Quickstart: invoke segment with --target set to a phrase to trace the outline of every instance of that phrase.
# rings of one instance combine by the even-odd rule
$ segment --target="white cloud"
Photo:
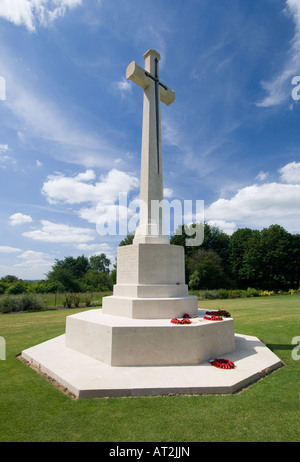
[[[280,177],[280,182],[271,182],[258,185],[256,184],[245,187],[239,190],[229,199],[221,198],[210,205],[205,212],[205,218],[210,223],[214,223],[229,234],[234,230],[234,226],[239,227],[245,226],[258,228],[270,226],[272,224],[279,224],[292,233],[299,233],[300,229],[300,162],[291,162],[279,169]],[[263,171],[257,176],[262,180],[266,177]]]
[[[291,43],[291,47],[288,54],[288,58],[284,64],[280,73],[273,79],[267,82],[267,81],[262,82],[262,87],[266,90],[267,94],[264,99],[256,104],[259,107],[271,107],[280,104],[286,100],[286,99],[291,97],[291,78],[299,73],[300,59],[300,4],[299,0],[286,0],[286,7],[284,11],[288,16],[291,16],[295,24],[295,33]]]
[[[18,248],[7,246],[0,246],[0,253],[14,253],[22,251]]]
[[[300,185],[281,184],[274,182],[261,185],[254,185],[245,187],[240,190],[230,199],[219,199],[210,206],[207,211],[210,217],[212,214],[217,213],[220,219],[226,219],[229,217],[232,219],[240,219],[249,216],[253,216],[260,217],[267,213],[270,216],[274,217],[299,213],[300,195]]]
[[[16,257],[19,259],[19,263],[15,263],[13,266],[13,271],[21,272],[19,276],[24,279],[41,279],[42,276],[50,270],[54,262],[54,258],[50,255],[46,254],[42,252],[32,250],[28,250]]]
[[[224,220],[211,220],[207,223],[211,226],[215,226],[219,228],[225,233],[229,235],[233,234],[236,231],[237,227],[236,223],[234,222],[228,222]]]
[[[173,196],[173,190],[170,188],[164,188],[163,190],[163,194],[164,198],[172,198]]]
[[[28,215],[23,214],[18,212],[14,214],[9,217],[10,223],[13,226],[32,222],[32,217]]]
[[[129,193],[132,189],[136,189],[139,185],[139,180],[135,177],[129,174],[113,168],[105,177],[101,177],[99,181],[93,184],[87,182],[95,179],[95,175],[92,170],[88,170],[84,173],[78,175],[74,177],[69,177],[59,174],[49,176],[42,188],[42,192],[50,203],[55,203],[62,202],[71,204],[90,203],[96,203],[99,201],[108,200],[115,201],[118,197],[120,192]]]
[[[60,243],[85,243],[94,240],[96,235],[95,231],[85,228],[68,226],[70,225],[52,223],[52,222],[45,220],[41,220],[42,228],[23,233],[23,236],[31,238],[31,239],[45,242]]]
[[[9,150],[9,148],[7,144],[0,144],[0,152],[5,152]]]
[[[265,180],[268,176],[268,172],[264,172],[263,171],[259,172],[255,179],[259,179],[257,180],[261,181]]]
[[[121,80],[115,83],[115,87],[120,91],[122,95],[124,94],[132,91],[132,87],[130,81],[124,77]]]
[[[279,171],[281,175],[280,180],[286,183],[295,184],[300,184],[300,162],[291,162],[280,169]]]
[[[223,220],[225,221],[232,220],[238,223],[239,227],[245,226],[256,227],[269,226],[272,224],[279,224],[283,226],[291,232],[299,232],[300,226],[300,185],[285,184],[274,182],[260,185],[252,185],[241,189],[230,199],[220,199],[211,204],[205,211],[205,218],[209,220]]]
[[[16,160],[11,156],[6,154],[10,149],[7,144],[0,144],[0,168],[5,168],[10,165],[14,165],[16,164]]]
[[[182,138],[181,133],[180,126],[178,126],[178,122],[171,119],[171,118],[168,114],[164,114],[164,117],[161,124],[162,126],[162,137],[164,142],[169,145],[172,146],[180,147],[182,143]]]
[[[65,14],[67,9],[71,9],[82,4],[81,0],[1,0],[0,5],[0,16],[18,26],[24,26],[31,32],[35,32],[37,23],[43,26],[47,26],[52,21]]]
[[[112,250],[112,248],[109,244],[105,243],[99,244],[101,243],[98,243],[94,244],[80,244],[76,245],[76,248],[83,251],[96,251],[102,253],[100,252],[105,252],[109,250]]]
[[[30,250],[28,250],[17,256],[17,258],[21,260],[21,263],[16,264],[15,266],[29,266],[32,264],[39,264],[43,263],[48,265],[49,261],[53,262],[53,257],[42,252]]]

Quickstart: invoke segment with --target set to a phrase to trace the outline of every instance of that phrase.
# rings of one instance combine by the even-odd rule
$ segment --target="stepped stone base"
[[[203,320],[205,311],[198,311],[199,318],[191,318],[192,325],[173,325],[169,319],[131,319],[105,314],[98,309],[73,315],[67,317],[66,328],[66,346],[112,366],[149,366],[198,364],[210,358],[232,352],[235,348],[234,337],[234,320],[230,318],[215,322]]]
[[[227,394],[234,393],[250,385],[283,365],[280,359],[257,338],[250,336],[235,334],[235,351],[225,356],[234,363],[236,368],[229,370],[223,370],[213,367],[208,360],[198,365],[176,366],[124,367],[113,367],[77,351],[67,347],[65,343],[65,334],[28,349],[22,352],[22,358],[38,371],[55,380],[59,386],[63,386],[77,398],[126,397],[167,395],[172,394]]]
[[[281,366],[281,361],[255,337],[235,335],[233,319],[227,318],[220,321],[204,321],[205,310],[198,310],[196,297],[189,297],[184,278],[184,251],[182,247],[160,244],[141,243],[118,248],[117,282],[113,296],[103,298],[103,308],[86,311],[66,317],[66,334],[23,351],[21,357],[80,398],[116,396],[135,396],[158,395],[173,393],[232,393],[258,379],[264,374]],[[217,357],[224,357],[236,362],[236,368],[231,370],[215,369],[208,361]],[[186,313],[192,316],[190,325],[175,325],[170,322],[172,318],[181,317]]]
[[[131,318],[146,319],[164,319],[166,318],[171,319],[175,317],[181,317],[186,313],[193,315],[197,315],[197,297],[183,297],[177,298],[173,297],[165,298],[135,298],[111,296],[103,298],[103,307],[102,309],[104,314]]]
[[[197,298],[188,296],[188,287],[185,283],[184,264],[184,247],[167,244],[153,244],[141,243],[118,248],[117,262],[117,282],[113,290],[113,296],[103,298],[103,313],[110,315],[143,319],[163,319],[179,317],[186,313],[197,316],[198,305]]]

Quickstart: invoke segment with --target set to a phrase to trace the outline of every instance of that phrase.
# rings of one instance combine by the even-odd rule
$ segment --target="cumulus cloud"
[[[173,190],[170,188],[164,188],[163,191],[163,195],[165,199],[172,198],[173,194]]]
[[[43,252],[31,250],[28,250],[17,256],[18,262],[13,265],[13,271],[17,271],[22,278],[27,279],[40,279],[42,275],[48,272],[51,268],[54,262],[54,258],[50,255]]]
[[[23,214],[19,212],[14,214],[9,217],[10,223],[10,224],[14,226],[32,222],[32,217],[28,215]]]
[[[237,228],[237,226],[235,222],[228,222],[224,220],[211,220],[207,223],[211,226],[215,226],[220,229],[225,233],[229,235],[233,234],[236,230]]]
[[[115,88],[117,88],[120,92],[122,96],[126,94],[127,93],[131,92],[132,88],[131,84],[129,80],[123,77],[121,80],[115,83]]]
[[[261,171],[256,177],[255,179],[257,179],[261,181],[265,180],[268,176],[268,173],[266,172]]]
[[[46,26],[59,17],[65,15],[67,9],[72,9],[82,4],[82,0],[1,0],[0,5],[0,17],[1,17],[11,22],[17,26],[24,26],[31,32],[36,31],[36,26],[39,25]]]
[[[281,175],[280,180],[286,183],[295,184],[300,184],[300,162],[291,162],[280,169],[279,171]]]
[[[41,220],[42,228],[26,232],[23,233],[23,236],[36,240],[45,242],[58,243],[85,243],[94,240],[96,235],[95,231],[86,228],[78,227],[74,227],[64,224],[57,224],[46,220]]]
[[[93,183],[90,182],[96,178],[95,174],[92,170],[88,170],[84,173],[71,177],[66,177],[65,175],[59,174],[49,176],[43,186],[42,192],[46,197],[49,203],[56,203],[61,202],[70,204],[91,203],[108,200],[115,201],[118,197],[120,192],[129,193],[132,189],[136,189],[139,184],[139,180],[132,175],[113,168],[107,175],[100,178],[100,181]]]
[[[231,224],[237,223],[239,227],[247,226],[256,228],[267,227],[273,224],[279,224],[291,232],[299,232],[300,226],[300,164],[293,162],[281,168],[279,171],[281,175],[279,179],[285,182],[272,182],[259,185],[256,184],[245,187],[239,190],[229,199],[221,198],[211,204],[205,211],[205,219],[211,222],[220,223],[220,228],[232,230]]]
[[[14,253],[22,251],[18,248],[13,247],[9,246],[0,246],[0,253]]]
[[[210,206],[206,212],[209,216],[217,214],[220,219],[226,219],[229,217],[236,220],[250,216],[259,218],[264,216],[267,212],[268,216],[276,217],[284,215],[292,215],[299,213],[300,195],[300,185],[281,184],[274,182],[261,185],[254,185],[245,187],[240,190],[230,199],[219,199]]]
[[[39,264],[39,265],[44,264],[48,265],[50,264],[48,263],[53,261],[53,257],[42,252],[30,250],[26,250],[22,254],[17,256],[17,257],[20,261],[20,263],[18,263],[14,266],[28,266]]]
[[[93,244],[80,244],[76,245],[76,248],[83,251],[93,251],[101,253],[103,252],[103,253],[109,250],[112,250],[112,248],[109,244],[105,243],[97,243]]]

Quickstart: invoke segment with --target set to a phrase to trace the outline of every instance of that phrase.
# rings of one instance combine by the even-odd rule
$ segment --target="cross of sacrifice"
[[[158,52],[150,49],[144,54],[145,64],[145,70],[133,61],[128,66],[126,72],[126,77],[144,89],[142,141],[141,168],[140,202],[146,206],[140,208],[140,223],[136,235],[139,234],[145,236],[161,235],[161,217],[158,224],[151,216],[151,201],[163,201],[163,195],[162,164],[161,131],[161,120],[160,101],[164,102],[166,105],[170,105],[175,99],[175,92],[162,83],[159,78],[159,64],[160,56]]]

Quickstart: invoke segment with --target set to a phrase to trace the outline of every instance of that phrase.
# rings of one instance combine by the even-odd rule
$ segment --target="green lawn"
[[[17,359],[17,355],[24,349],[64,333],[65,329],[65,317],[84,309],[76,309],[0,315],[0,335],[6,339],[6,360],[0,361],[0,441],[71,442],[87,441],[106,442],[158,442],[255,441],[282,442],[300,441],[300,361],[292,359],[292,339],[300,334],[300,295],[294,295],[199,302],[199,307],[210,309],[226,309],[234,317],[236,333],[255,335],[270,347],[284,362],[285,366],[244,390],[233,395],[184,396],[74,400],[63,394],[36,372]]]

